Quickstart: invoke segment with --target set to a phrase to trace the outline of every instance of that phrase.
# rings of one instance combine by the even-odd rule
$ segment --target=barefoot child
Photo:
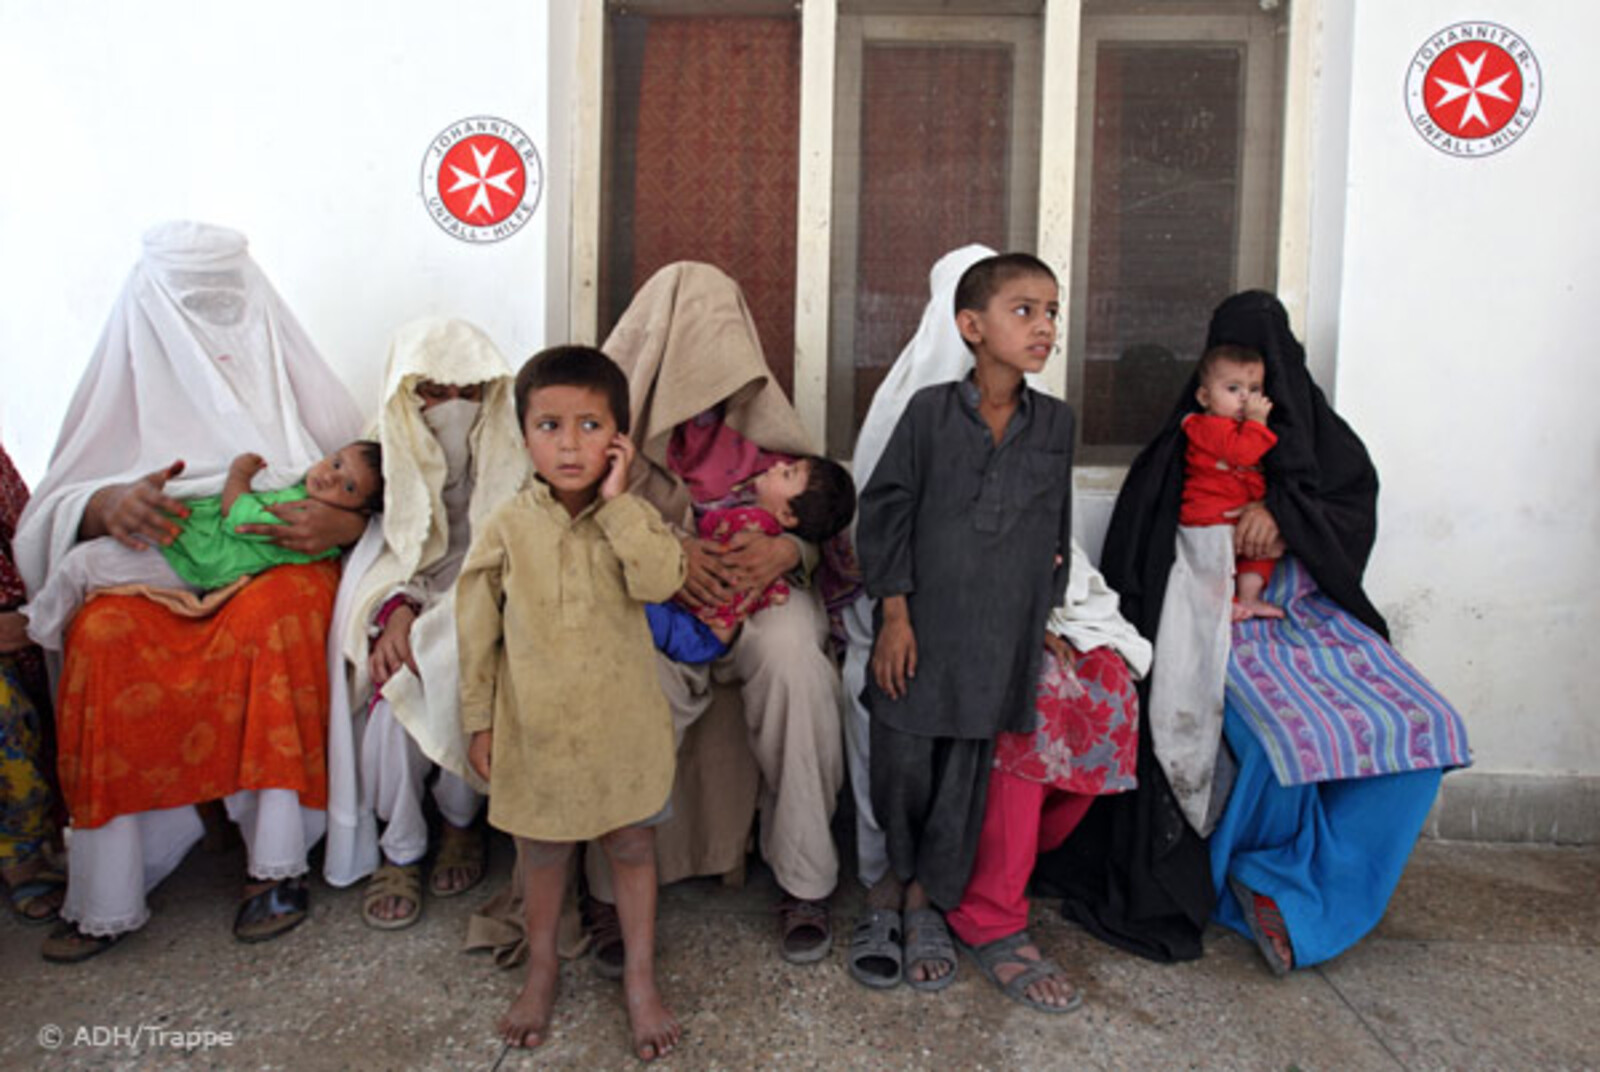
[[[1245,505],[1262,500],[1266,486],[1260,460],[1278,441],[1266,424],[1273,405],[1263,392],[1265,365],[1261,353],[1232,344],[1208,348],[1199,362],[1196,398],[1203,411],[1183,418],[1182,429],[1186,437],[1185,476],[1179,523],[1186,526],[1231,524]],[[1232,616],[1235,622],[1257,617],[1282,618],[1282,609],[1260,599],[1273,570],[1273,559],[1236,559],[1236,593]]]
[[[457,623],[461,670],[461,720],[470,739],[468,759],[490,786],[489,822],[515,836],[521,858],[529,958],[528,981],[497,1026],[507,1043],[534,1048],[547,1040],[557,984],[557,931],[569,857],[575,842],[598,839],[612,867],[625,948],[624,987],[635,1055],[649,1061],[672,1051],[681,1029],[656,990],[653,965],[656,886],[653,826],[663,819],[674,776],[674,741],[670,713],[658,682],[644,603],[668,599],[685,581],[683,548],[654,509],[624,490],[635,449],[626,434],[630,413],[626,378],[610,359],[592,347],[564,346],[541,352],[523,366],[514,383],[517,415],[538,480],[492,514],[472,544],[457,583]]]
[[[733,489],[726,501],[700,515],[697,528],[701,538],[727,547],[740,533],[752,531],[771,536],[787,532],[818,547],[845,529],[854,515],[857,497],[851,476],[841,465],[823,457],[809,455],[778,461]],[[649,605],[647,611],[657,647],[670,658],[684,663],[710,662],[722,656],[744,620],[764,607],[788,601],[789,585],[780,577],[759,591],[744,591],[722,604],[693,607],[681,601]]]
[[[886,836],[892,874],[903,888],[905,980],[915,989],[938,990],[954,979],[955,949],[942,914],[960,904],[975,857],[998,732],[1031,733],[1048,614],[1062,601],[1069,573],[1073,415],[1067,404],[1026,387],[1023,375],[1042,371],[1055,346],[1060,291],[1048,266],[1027,254],[1005,254],[980,260],[966,270],[955,289],[955,315],[961,336],[974,355],[975,369],[964,380],[927,387],[912,396],[862,494],[857,540],[868,592],[880,600],[866,701],[870,713],[870,779],[873,811]]]
[[[257,453],[240,454],[231,463],[221,494],[185,500],[187,516],[174,525],[169,544],[129,546],[110,536],[81,542],[69,552],[26,607],[0,615],[0,652],[15,651],[34,643],[51,650],[61,650],[65,633],[91,589],[135,584],[203,593],[285,563],[303,563],[340,554],[338,547],[316,556],[282,549],[267,538],[237,533],[237,526],[280,523],[265,507],[307,499],[368,515],[383,509],[382,450],[376,442],[354,441],[313,465],[300,482],[275,491],[251,492],[252,479],[268,465]],[[178,476],[184,466],[181,460],[168,469],[168,478]]]

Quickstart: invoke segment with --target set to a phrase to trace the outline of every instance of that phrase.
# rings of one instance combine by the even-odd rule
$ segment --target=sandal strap
[[[420,903],[421,891],[421,864],[398,865],[386,862],[376,869],[368,879],[363,899],[369,901],[392,896],[404,898]]]

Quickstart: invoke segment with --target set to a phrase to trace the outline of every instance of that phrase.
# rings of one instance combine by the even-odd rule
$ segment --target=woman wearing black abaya
[[[1262,352],[1277,444],[1264,458],[1265,500],[1245,507],[1234,540],[1241,556],[1279,558],[1266,598],[1290,611],[1285,623],[1256,619],[1233,627],[1223,733],[1236,769],[1226,807],[1208,839],[1187,823],[1153,750],[1152,734],[1140,732],[1139,790],[1098,804],[1067,846],[1039,864],[1038,877],[1065,894],[1063,911],[1106,941],[1152,959],[1168,961],[1199,957],[1202,931],[1210,917],[1256,938],[1274,970],[1308,966],[1336,955],[1362,937],[1381,917],[1437,791],[1442,769],[1468,763],[1465,733],[1455,712],[1385,643],[1386,625],[1361,586],[1376,531],[1377,474],[1362,444],[1313,383],[1282,305],[1271,294],[1252,290],[1227,299],[1214,313],[1206,346],[1232,343]],[[1106,538],[1101,571],[1121,596],[1123,615],[1152,640],[1158,632],[1177,535],[1186,448],[1180,420],[1198,409],[1192,380],[1168,423],[1129,468]],[[1333,697],[1328,712],[1306,708],[1304,696]],[[1292,651],[1306,672],[1275,656]]]

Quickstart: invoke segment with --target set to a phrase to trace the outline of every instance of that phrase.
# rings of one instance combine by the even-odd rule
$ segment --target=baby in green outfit
[[[111,536],[85,541],[69,552],[33,599],[19,611],[0,613],[0,654],[35,644],[60,651],[66,629],[92,589],[134,584],[204,593],[280,564],[309,562],[341,553],[338,547],[316,556],[279,548],[269,537],[240,534],[238,526],[279,523],[266,507],[308,498],[341,509],[369,515],[382,509],[384,484],[380,444],[365,440],[352,442],[314,464],[299,483],[279,490],[252,492],[251,481],[267,464],[259,454],[241,454],[231,462],[221,495],[185,500],[188,517],[181,520],[171,543],[151,549],[127,547]]]

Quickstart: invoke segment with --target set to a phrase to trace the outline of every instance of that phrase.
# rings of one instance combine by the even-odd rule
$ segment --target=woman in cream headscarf
[[[1079,1002],[1057,966],[1038,951],[1028,934],[1025,890],[1033,845],[1063,840],[1097,794],[1132,789],[1133,741],[1137,719],[1130,676],[1142,676],[1151,663],[1151,646],[1118,614],[1118,600],[1074,540],[1071,549],[1070,578],[1063,604],[1052,612],[1046,628],[1069,647],[1070,667],[1047,652],[1039,683],[1040,726],[1034,735],[1000,735],[973,878],[959,908],[948,916],[953,931],[972,946],[982,968],[1010,997],[1041,1011],[1067,1011]],[[873,601],[863,594],[843,615],[849,641],[843,681],[851,709],[844,728],[857,815],[858,875],[870,888],[867,911],[857,925],[849,956],[851,974],[870,987],[892,986],[901,979],[903,954],[891,935],[900,931],[898,886],[890,872],[886,840],[873,815],[869,778],[869,716],[860,699],[873,642]],[[858,437],[852,470],[859,489],[865,487],[908,401],[922,388],[963,378],[975,360],[956,327],[954,294],[963,272],[995,251],[971,244],[944,255],[930,271],[930,299],[918,329],[878,389]]]
[[[374,435],[383,445],[387,483],[381,531],[375,525],[349,561],[334,624],[343,662],[352,667],[350,691],[343,706],[336,697],[330,744],[330,839],[324,875],[335,885],[347,885],[371,873],[362,916],[374,928],[393,929],[414,924],[421,909],[420,862],[429,847],[421,796],[431,767],[440,767],[432,792],[446,824],[429,886],[435,896],[459,895],[483,877],[483,843],[471,828],[482,801],[482,787],[466,764],[458,713],[453,583],[476,525],[522,486],[529,472],[515,417],[512,371],[485,333],[463,321],[429,318],[404,325],[392,339],[382,403]],[[364,725],[358,713],[376,695]],[[375,817],[388,823],[378,840]]]

